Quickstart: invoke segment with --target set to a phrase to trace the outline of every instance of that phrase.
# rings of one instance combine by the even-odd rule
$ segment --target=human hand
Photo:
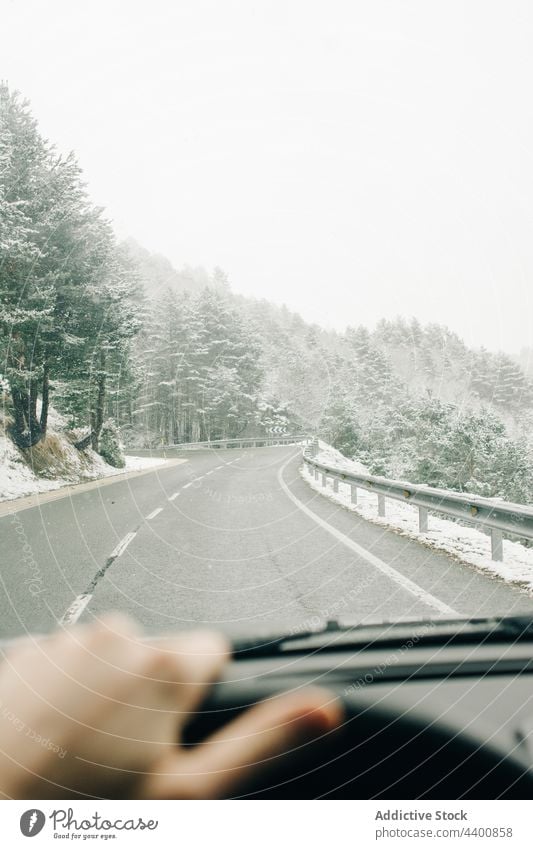
[[[342,720],[342,708],[329,692],[312,688],[270,699],[247,710],[199,746],[189,749],[179,747],[183,728],[199,708],[213,682],[218,678],[231,651],[223,636],[214,632],[185,632],[159,641],[145,642],[135,622],[113,613],[96,624],[76,626],[39,639],[26,638],[10,649],[0,667],[0,791],[6,798],[63,798],[70,795],[151,798],[217,798],[232,795],[269,760],[335,728]]]

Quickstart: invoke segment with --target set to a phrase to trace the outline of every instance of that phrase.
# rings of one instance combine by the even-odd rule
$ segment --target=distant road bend
[[[292,629],[310,627],[320,618],[381,619],[533,612],[533,601],[515,588],[412,540],[365,520],[313,491],[301,476],[301,448],[294,446],[187,451],[183,463],[159,467],[142,475],[71,493],[52,501],[24,509],[13,502],[12,513],[0,517],[2,560],[0,595],[0,636],[49,631],[59,622],[89,621],[110,609],[122,610],[140,620],[148,633],[209,625],[247,634],[268,623]]]

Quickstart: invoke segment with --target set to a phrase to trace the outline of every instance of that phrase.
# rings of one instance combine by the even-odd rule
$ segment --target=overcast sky
[[[149,249],[167,255],[174,263],[224,267],[235,291],[286,303],[309,320],[339,328],[401,314],[446,323],[470,343],[513,351],[532,343],[533,191],[533,3],[520,2],[333,0],[128,0],[1,0],[0,76],[28,97],[44,134],[64,150],[76,150],[94,201],[106,207],[120,237],[131,235]]]

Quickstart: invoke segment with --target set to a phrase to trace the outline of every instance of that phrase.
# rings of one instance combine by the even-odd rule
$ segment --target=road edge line
[[[311,510],[292,493],[283,479],[283,472],[289,463],[294,459],[294,454],[279,468],[277,476],[279,484],[286,495],[297,507],[317,524],[344,545],[377,569],[398,585],[429,606],[435,609],[442,614],[456,618],[461,615],[452,608],[386,563],[351,539]]]

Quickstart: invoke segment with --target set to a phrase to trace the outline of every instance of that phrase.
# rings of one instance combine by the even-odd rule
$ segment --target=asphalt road
[[[5,637],[31,632],[47,632],[59,622],[88,621],[113,607],[137,617],[149,632],[209,625],[252,634],[257,629],[284,627],[294,630],[315,624],[318,618],[385,619],[447,615],[483,615],[533,612],[533,600],[518,589],[362,518],[315,493],[300,476],[300,450],[292,446],[241,450],[194,451],[183,455],[185,462],[99,487],[85,488],[39,506],[11,503],[12,513],[0,517],[0,636]]]

